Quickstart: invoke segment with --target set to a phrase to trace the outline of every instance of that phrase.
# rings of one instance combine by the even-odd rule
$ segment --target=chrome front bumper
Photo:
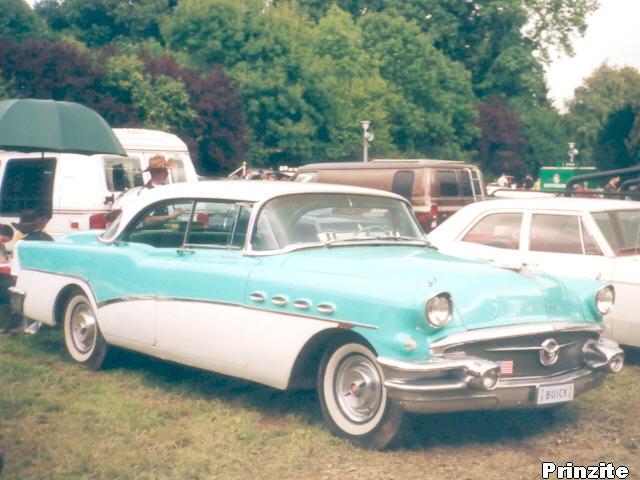
[[[23,291],[18,289],[14,286],[8,288],[9,294],[9,298],[11,311],[19,315],[23,315],[23,309],[25,294]]]
[[[491,360],[463,355],[448,355],[434,356],[426,361],[410,361],[378,357],[378,362],[382,369],[385,380],[384,384],[390,398],[407,411],[418,413],[431,413],[473,410],[508,409],[549,407],[554,404],[539,405],[537,401],[538,388],[573,383],[573,397],[600,385],[609,373],[618,373],[624,364],[624,353],[615,342],[602,338],[589,344],[584,353],[585,364],[582,368],[554,375],[539,377],[500,377],[500,365]]]

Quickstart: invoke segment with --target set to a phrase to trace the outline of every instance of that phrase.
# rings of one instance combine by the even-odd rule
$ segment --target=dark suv
[[[407,198],[413,206],[416,216],[427,233],[450,215],[467,204],[484,199],[485,193],[484,183],[481,171],[474,165],[460,161],[419,159],[415,160],[396,160],[379,159],[369,162],[321,163],[302,166],[293,177],[292,181],[341,184],[373,188],[393,192]]]

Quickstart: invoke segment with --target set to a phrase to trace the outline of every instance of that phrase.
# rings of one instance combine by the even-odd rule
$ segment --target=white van
[[[104,215],[109,211],[114,200],[121,192],[135,186],[140,186],[149,180],[149,174],[143,171],[147,166],[150,157],[160,154],[173,161],[178,166],[170,171],[170,183],[198,181],[198,177],[185,143],[176,136],[165,132],[142,129],[112,129],[129,156],[105,155],[82,155],[62,153],[21,153],[0,151],[0,223],[9,224],[17,222],[22,211],[39,206],[50,209],[53,215],[46,229],[49,234],[56,238],[74,231],[104,227]]]

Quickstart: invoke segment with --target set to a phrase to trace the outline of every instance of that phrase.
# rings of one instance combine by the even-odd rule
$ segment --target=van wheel
[[[388,398],[381,371],[371,350],[359,343],[344,343],[329,349],[322,356],[318,378],[318,390],[322,412],[332,432],[338,436],[349,439],[358,446],[371,449],[382,449],[394,438],[399,429],[403,416],[403,411]]]
[[[70,357],[75,361],[95,370],[99,369],[104,362],[108,349],[108,345],[101,334],[96,317],[90,302],[84,294],[78,293],[71,297],[65,306],[63,327],[65,347]]]

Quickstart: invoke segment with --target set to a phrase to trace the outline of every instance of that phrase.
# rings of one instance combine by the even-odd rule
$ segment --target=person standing
[[[620,182],[621,178],[620,176],[615,176],[610,179],[608,183],[604,186],[603,191],[607,193],[612,193],[619,192],[620,188],[619,190],[618,183]]]

